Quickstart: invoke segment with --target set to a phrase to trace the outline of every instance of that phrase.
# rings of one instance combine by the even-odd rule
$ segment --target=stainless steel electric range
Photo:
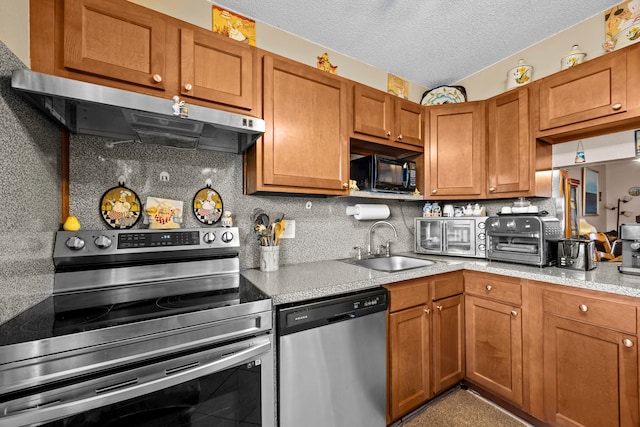
[[[35,425],[68,426],[206,426],[274,426],[272,308],[271,300],[240,275],[238,253],[240,245],[238,228],[222,228],[167,230],[137,230],[57,232],[54,250],[55,278],[52,296],[0,326],[0,426]]]

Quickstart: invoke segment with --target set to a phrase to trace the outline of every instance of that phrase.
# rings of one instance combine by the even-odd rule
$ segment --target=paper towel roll
[[[366,220],[385,219],[390,216],[390,211],[388,205],[384,204],[357,204],[354,206],[348,206],[346,210],[347,215],[353,215],[355,219],[360,220]]]

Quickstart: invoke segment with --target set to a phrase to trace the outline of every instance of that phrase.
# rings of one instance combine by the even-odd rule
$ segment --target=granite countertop
[[[350,264],[337,260],[286,265],[273,272],[262,272],[258,269],[243,270],[242,275],[271,297],[275,305],[285,304],[372,288],[391,283],[465,269],[587,289],[640,298],[640,276],[618,273],[619,263],[605,262],[599,263],[596,269],[589,271],[579,271],[549,267],[541,268],[532,266],[468,258],[422,256],[412,253],[405,253],[400,255],[429,259],[439,262],[431,266],[418,268],[392,273],[378,271]]]

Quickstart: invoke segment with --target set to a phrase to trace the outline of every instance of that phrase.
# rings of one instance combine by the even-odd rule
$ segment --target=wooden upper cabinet
[[[423,131],[423,107],[410,101],[400,98],[370,87],[355,83],[353,87],[353,136],[381,143],[389,143],[408,144],[424,148]]]
[[[262,166],[262,178],[256,189],[268,189],[271,185],[271,191],[329,194],[347,194],[349,175],[349,151],[347,117],[347,86],[345,80],[296,62],[269,55],[264,55],[264,104],[263,108],[266,130],[262,140],[261,153],[256,153]]]
[[[492,98],[487,101],[487,197],[511,197],[528,195],[534,181],[535,171],[535,140],[531,137],[529,129],[529,89],[525,87]]]
[[[129,2],[107,2],[100,0],[65,0],[64,5],[64,27],[63,64],[66,69],[79,71],[161,90],[165,90],[165,48],[166,24],[161,15],[156,13],[149,13],[148,9]]]
[[[186,28],[180,28],[181,47],[180,52],[180,94],[224,104],[247,110],[253,110],[255,101],[253,72],[254,68],[254,50],[247,45],[225,40],[216,34],[199,32]]]
[[[545,78],[539,82],[539,131],[542,131],[621,113],[627,111],[627,79],[626,52],[621,52],[604,56]]]
[[[483,101],[427,107],[426,112],[426,126],[428,138],[429,156],[424,155],[426,176],[425,193],[427,198],[440,198],[444,197],[463,198],[467,196],[478,197],[483,197],[485,193],[485,105]]]

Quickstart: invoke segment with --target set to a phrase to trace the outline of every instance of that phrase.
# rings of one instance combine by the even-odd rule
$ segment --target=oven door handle
[[[68,395],[64,394],[52,395],[48,399],[47,392],[33,396],[30,400],[37,403],[20,409],[15,412],[7,411],[7,407],[11,402],[1,403],[0,427],[37,424],[53,421],[94,409],[116,403],[164,389],[201,377],[225,370],[234,366],[255,361],[256,365],[262,362],[255,358],[272,351],[271,336],[253,338],[249,344],[233,345],[224,350],[216,348],[199,353],[200,359],[211,358],[205,363],[193,363],[193,355],[127,371],[128,376],[136,379],[118,385],[106,390],[106,387],[92,386],[92,392],[79,396],[71,394],[90,382],[76,384]],[[143,382],[138,380],[151,370],[158,373],[156,377]],[[174,366],[185,366],[176,370]],[[184,358],[184,364],[179,363]]]

